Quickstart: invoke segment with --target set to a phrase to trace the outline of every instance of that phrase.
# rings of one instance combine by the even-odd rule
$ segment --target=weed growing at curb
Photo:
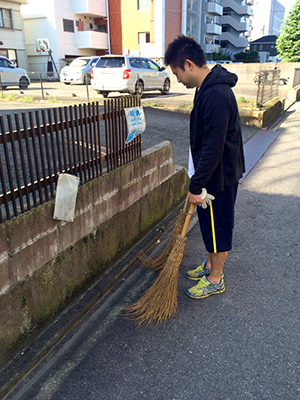
[[[21,97],[14,94],[2,94],[2,96],[0,96],[0,100],[3,101],[7,101],[7,102],[11,101],[16,102],[27,102],[31,103],[34,102],[34,98],[31,96],[27,96]]]

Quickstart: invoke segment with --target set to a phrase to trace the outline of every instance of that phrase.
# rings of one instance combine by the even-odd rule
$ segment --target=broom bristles
[[[139,260],[144,267],[154,270],[159,271],[164,267],[164,265],[167,261],[169,255],[174,246],[175,243],[182,230],[185,220],[187,213],[185,210],[181,210],[176,222],[173,233],[169,241],[164,249],[160,255],[156,257],[148,257],[145,253],[141,252],[138,256]]]
[[[178,310],[178,289],[177,291],[179,267],[182,260],[186,241],[186,237],[177,236],[177,239],[164,267],[159,274],[154,283],[139,300],[126,308],[127,312],[137,320],[138,326],[145,324],[149,325],[154,322],[160,324],[164,321],[175,316]]]

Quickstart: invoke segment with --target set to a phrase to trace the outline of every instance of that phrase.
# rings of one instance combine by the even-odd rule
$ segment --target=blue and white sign
[[[131,142],[134,138],[145,131],[146,127],[145,117],[144,114],[143,107],[131,107],[133,108],[129,108],[125,109],[125,114],[127,123],[128,131],[128,136],[126,140],[126,144],[127,143]]]

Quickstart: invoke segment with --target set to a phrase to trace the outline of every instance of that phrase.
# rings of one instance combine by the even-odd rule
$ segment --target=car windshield
[[[0,66],[3,67],[14,67],[13,63],[10,61],[6,59],[2,59],[1,57],[0,62]]]
[[[98,62],[96,66],[102,68],[121,68],[124,66],[125,62],[124,57],[106,57],[104,58],[99,58]]]
[[[90,60],[91,59],[76,59],[72,61],[70,65],[72,67],[82,67],[86,65],[87,65]]]

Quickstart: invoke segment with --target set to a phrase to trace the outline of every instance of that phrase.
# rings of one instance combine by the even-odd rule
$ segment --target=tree
[[[300,0],[296,0],[287,18],[283,22],[281,28],[281,32],[277,39],[276,43],[276,47],[279,53],[278,55],[285,61],[290,62],[300,62]]]
[[[259,53],[255,50],[249,50],[251,51],[246,50],[245,52],[240,52],[234,55],[236,61],[238,61],[246,63],[250,63],[259,62]]]
[[[226,49],[222,49],[222,48],[218,51],[214,51],[212,54],[212,60],[231,60],[230,52]]]

